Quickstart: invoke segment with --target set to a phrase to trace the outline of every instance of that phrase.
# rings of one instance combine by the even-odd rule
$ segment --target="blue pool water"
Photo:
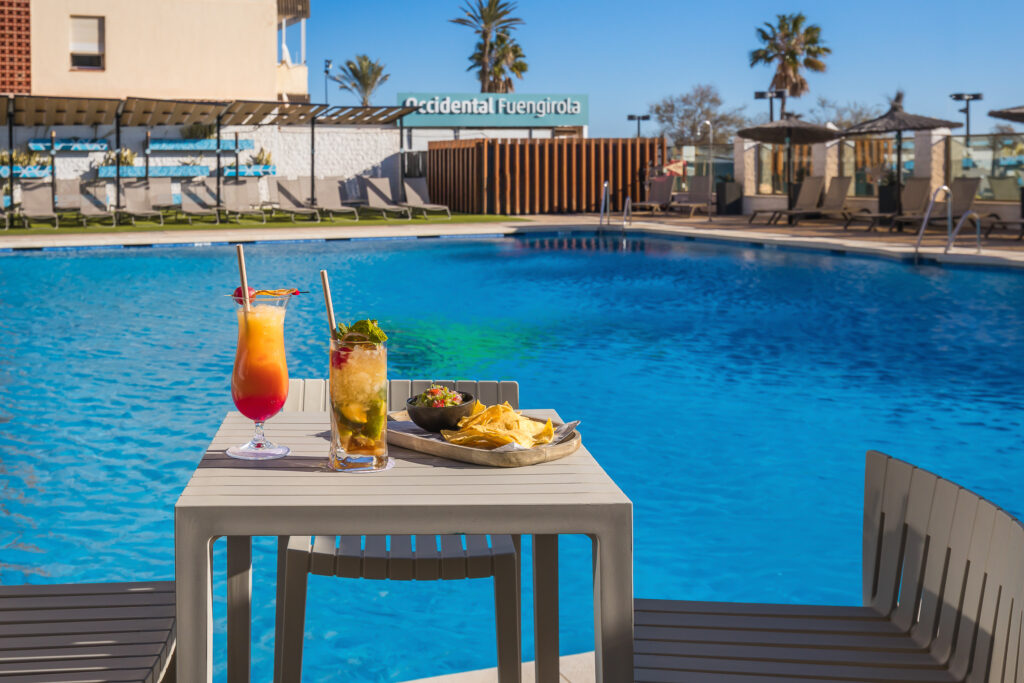
[[[255,245],[247,248],[250,278],[257,287],[294,285],[313,293],[296,299],[288,313],[286,340],[292,377],[325,376],[327,363],[318,269],[329,269],[340,318],[378,317],[391,335],[391,377],[518,378],[524,407],[555,406],[565,418],[581,418],[585,443],[635,504],[635,586],[639,597],[858,603],[863,451],[874,447],[943,473],[1021,515],[1019,485],[1024,479],[1024,273],[911,266],[884,261],[645,238],[618,240],[540,237]],[[226,410],[236,330],[228,293],[236,286],[232,247],[207,247],[3,255],[0,266],[0,584],[173,577],[173,504]],[[313,578],[311,582],[305,664],[306,680],[390,681],[494,665],[492,606],[489,581],[413,584]],[[562,652],[592,649],[589,543],[571,537],[562,543]],[[254,680],[269,680],[272,651],[274,542],[256,545]],[[218,589],[216,647],[223,647],[223,584]],[[526,656],[532,656],[532,628],[526,615]],[[223,649],[216,660],[223,679]]]

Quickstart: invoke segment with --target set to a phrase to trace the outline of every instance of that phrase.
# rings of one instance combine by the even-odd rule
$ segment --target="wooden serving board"
[[[485,466],[500,467],[521,467],[560,459],[573,454],[581,445],[581,438],[578,431],[574,431],[560,443],[552,445],[544,445],[529,449],[503,452],[474,448],[452,444],[446,441],[427,438],[394,428],[407,423],[415,429],[419,429],[409,419],[407,411],[389,412],[388,417],[387,442],[396,446],[448,459]],[[552,422],[556,428],[560,423]],[[546,421],[528,418],[540,422]]]

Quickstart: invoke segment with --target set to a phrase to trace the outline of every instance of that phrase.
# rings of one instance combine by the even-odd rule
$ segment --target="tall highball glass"
[[[264,422],[278,413],[283,407],[287,398],[289,379],[284,346],[283,327],[286,310],[291,294],[283,296],[262,296],[254,297],[248,310],[243,306],[236,306],[239,331],[232,380],[232,397],[237,408],[243,415],[255,422],[255,434],[248,443],[227,449],[227,454],[232,457],[250,460],[264,460],[287,456],[291,449],[271,443],[264,435]]]

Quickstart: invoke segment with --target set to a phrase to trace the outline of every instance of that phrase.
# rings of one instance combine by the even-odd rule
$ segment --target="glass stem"
[[[253,445],[258,448],[264,446],[266,442],[266,439],[264,435],[264,422],[260,421],[254,422],[255,428],[255,432],[252,441]]]

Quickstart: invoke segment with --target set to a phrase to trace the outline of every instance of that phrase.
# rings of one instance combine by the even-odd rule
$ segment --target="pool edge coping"
[[[716,228],[711,225],[668,225],[652,222],[635,222],[628,226],[601,226],[596,219],[585,216],[546,216],[529,222],[502,222],[414,225],[334,226],[278,228],[253,228],[245,231],[216,229],[181,231],[175,230],[96,234],[0,236],[0,255],[37,251],[77,251],[134,248],[158,248],[220,246],[232,244],[293,243],[336,241],[389,241],[407,239],[453,238],[487,238],[546,233],[596,232],[674,236],[705,242],[742,246],[771,247],[836,255],[854,255],[908,262],[915,261],[915,250],[908,245],[884,245],[861,240],[824,237],[803,237],[781,234]],[[1024,254],[1002,250],[989,250],[980,254],[956,248],[948,253],[938,247],[922,247],[919,253],[919,262],[927,264],[1024,269]]]

